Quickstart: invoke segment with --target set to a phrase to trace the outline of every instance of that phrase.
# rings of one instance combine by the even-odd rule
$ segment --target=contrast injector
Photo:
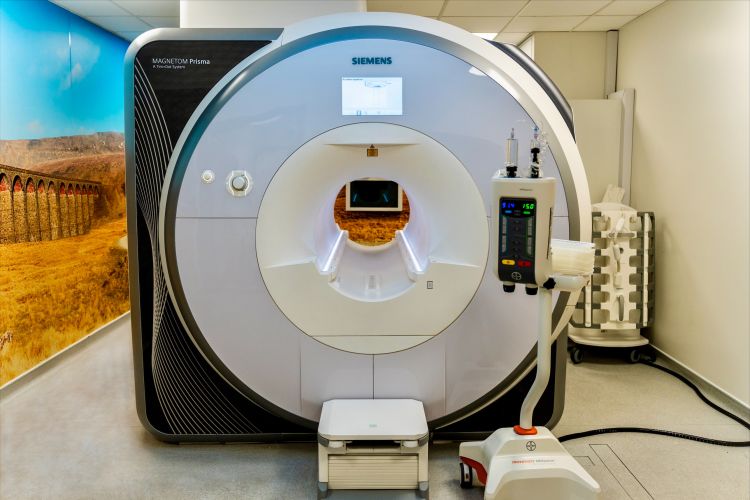
[[[515,132],[513,128],[511,130],[510,136],[506,141],[505,162],[506,176],[510,178],[515,178],[517,174],[518,162],[518,142],[515,138]]]
[[[524,498],[569,498],[597,500],[601,487],[545,427],[533,425],[534,411],[547,387],[552,369],[552,334],[553,290],[577,293],[586,285],[594,269],[595,249],[592,243],[551,239],[551,229],[555,196],[555,178],[542,176],[541,165],[547,145],[544,135],[534,126],[530,147],[530,163],[527,176],[516,176],[517,165],[513,158],[513,131],[506,150],[506,172],[498,171],[491,180],[493,209],[491,219],[492,248],[496,249],[494,270],[504,292],[514,292],[516,285],[523,285],[527,294],[538,296],[537,362],[535,379],[522,404],[518,425],[499,429],[484,441],[462,443],[459,448],[462,488],[480,484],[485,486],[484,500],[520,498],[519,492],[529,492]]]
[[[541,168],[542,158],[543,140],[540,136],[539,129],[536,125],[533,131],[533,136],[530,143],[530,171],[529,178],[538,178],[542,175]]]
[[[538,288],[546,283],[550,273],[550,223],[554,201],[555,179],[542,177],[541,166],[546,144],[538,127],[534,127],[530,148],[530,163],[527,176],[518,176],[518,142],[515,137],[515,130],[511,130],[510,136],[506,141],[505,172],[499,171],[492,180],[493,202],[493,238],[497,241],[496,272],[505,292],[514,292],[516,285],[523,285],[527,294],[536,295]]]

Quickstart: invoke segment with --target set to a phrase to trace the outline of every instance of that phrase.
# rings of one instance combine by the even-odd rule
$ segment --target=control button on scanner
[[[204,170],[201,175],[201,180],[206,184],[211,184],[215,179],[215,173],[211,170]]]
[[[228,174],[226,185],[228,192],[232,195],[238,197],[246,196],[253,186],[252,177],[245,171],[233,171]]]
[[[247,186],[247,178],[241,175],[234,177],[231,182],[232,188],[237,191],[241,191],[245,189]]]

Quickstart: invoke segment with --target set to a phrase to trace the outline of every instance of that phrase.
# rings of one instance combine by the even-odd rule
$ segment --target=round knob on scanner
[[[246,196],[253,186],[252,177],[245,171],[231,171],[227,177],[226,186],[228,191],[231,195],[240,197],[242,196]]]
[[[247,187],[248,182],[246,177],[243,175],[238,175],[232,178],[231,183],[232,188],[236,191],[244,191]]]

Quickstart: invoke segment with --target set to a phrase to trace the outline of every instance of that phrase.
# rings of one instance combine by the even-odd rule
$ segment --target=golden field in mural
[[[98,183],[100,190],[88,215],[77,191],[67,202],[72,207],[67,216],[71,228],[66,232],[59,228],[57,238],[46,237],[56,231],[46,231],[40,221],[50,214],[53,206],[64,205],[61,192],[64,186],[57,180],[58,191],[33,189],[42,182],[34,178],[33,183],[23,180],[23,198],[18,190],[13,192],[14,200],[25,199],[25,208],[17,201],[13,202],[14,242],[0,243],[0,386],[128,310],[127,251],[123,244],[126,231],[124,181],[124,160],[122,135],[108,133],[31,141],[0,141],[0,163],[27,170],[28,177],[54,176],[81,179]],[[19,238],[19,218],[25,218],[27,227],[40,229],[38,238]],[[82,217],[84,230],[75,232],[75,216]],[[65,220],[58,207],[59,224]]]
[[[0,274],[0,332],[10,333],[11,341],[5,343],[0,351],[0,386],[81,338],[96,328],[128,311],[127,252],[117,243],[125,234],[125,218],[104,222],[91,230],[89,234],[52,241],[0,246],[0,260],[2,267]]]

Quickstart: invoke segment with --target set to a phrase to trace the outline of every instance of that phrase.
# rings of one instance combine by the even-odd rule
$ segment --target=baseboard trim
[[[707,390],[716,402],[720,402],[736,412],[740,412],[742,417],[747,420],[750,418],[750,406],[737,398],[720,387],[716,384],[667,353],[662,349],[652,344],[651,347],[658,352],[660,356],[664,358],[703,390]]]
[[[59,364],[64,360],[82,349],[97,339],[102,337],[116,326],[130,318],[130,310],[120,316],[96,329],[80,339],[13,379],[0,386],[0,399],[3,399],[20,390],[25,387],[36,378]]]

